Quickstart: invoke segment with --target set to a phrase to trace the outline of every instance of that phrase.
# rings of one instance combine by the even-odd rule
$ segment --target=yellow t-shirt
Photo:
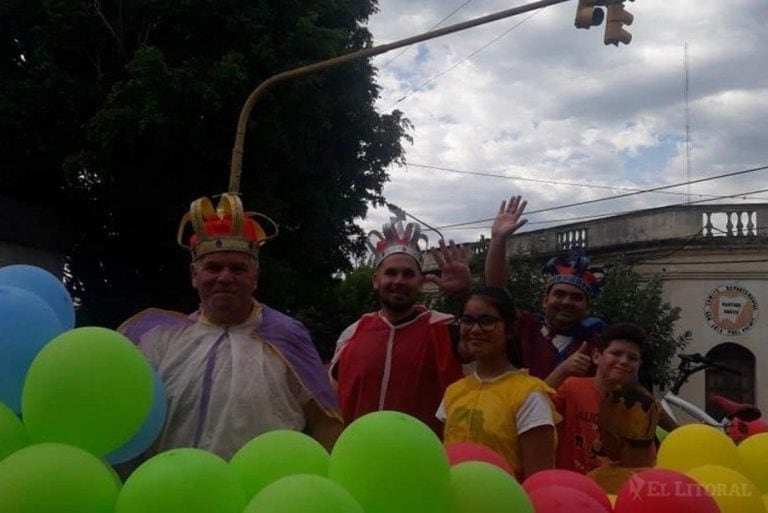
[[[505,458],[516,473],[520,473],[522,465],[518,443],[519,425],[519,415],[530,395],[539,392],[544,397],[549,408],[550,416],[538,414],[538,419],[526,425],[527,430],[544,425],[554,425],[560,421],[560,417],[553,407],[550,396],[556,392],[540,379],[530,376],[526,369],[511,371],[491,380],[481,380],[475,375],[468,376],[448,387],[443,402],[445,417],[444,444],[464,442],[478,443],[487,446]]]

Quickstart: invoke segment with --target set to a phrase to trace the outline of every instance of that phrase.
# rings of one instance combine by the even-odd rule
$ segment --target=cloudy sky
[[[375,58],[381,90],[380,111],[402,110],[413,124],[413,144],[407,146],[407,167],[389,169],[391,180],[384,188],[386,199],[436,227],[492,218],[501,200],[516,192],[529,199],[529,210],[545,210],[529,216],[528,229],[539,229],[586,216],[608,214],[704,199],[703,195],[745,195],[748,199],[723,199],[719,202],[768,201],[768,183],[768,170],[668,190],[546,212],[553,207],[677,183],[768,165],[768,0],[638,0],[625,6],[634,16],[631,45],[618,47],[603,45],[604,25],[581,31],[573,26],[577,0],[570,1],[415,45],[405,51],[395,50]],[[524,4],[516,0],[379,0],[379,11],[368,23],[377,46],[430,30],[442,21],[442,27]],[[489,221],[443,229],[445,236],[465,243],[490,234]],[[690,167],[686,159],[685,44],[688,49]],[[378,228],[390,215],[386,209],[375,209],[359,224],[367,229]]]

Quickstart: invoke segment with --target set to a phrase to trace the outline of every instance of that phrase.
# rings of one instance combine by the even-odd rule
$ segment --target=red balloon
[[[619,491],[615,504],[614,513],[720,513],[716,502],[702,486],[692,478],[686,475],[675,471],[664,469],[649,469],[637,473],[625,483]]]
[[[514,471],[506,460],[500,455],[486,446],[480,444],[470,443],[455,443],[446,446],[446,452],[451,466],[468,461],[476,461],[485,462],[497,466],[512,476],[516,477]]]
[[[606,510],[604,505],[586,493],[577,489],[565,486],[550,485],[538,487],[528,494],[530,498],[536,513],[602,513],[611,512],[610,507]]]
[[[587,495],[599,503],[602,507],[604,512],[608,512],[612,511],[612,506],[605,492],[595,481],[583,474],[573,471],[561,469],[551,469],[537,472],[526,479],[523,484],[524,489],[530,494],[536,490],[546,487],[555,486],[571,488],[581,492]]]

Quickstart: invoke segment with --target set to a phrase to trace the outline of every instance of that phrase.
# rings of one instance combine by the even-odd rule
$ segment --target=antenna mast
[[[687,190],[686,203],[690,203],[690,184],[691,178],[690,174],[691,160],[690,118],[689,117],[689,68],[688,43],[685,41],[684,50],[684,85],[685,107],[685,140],[686,162],[686,176]]]

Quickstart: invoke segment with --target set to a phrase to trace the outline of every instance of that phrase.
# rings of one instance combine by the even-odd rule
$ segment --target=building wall
[[[752,353],[755,358],[753,391],[756,405],[762,410],[768,412],[768,390],[764,384],[768,375],[768,324],[760,311],[762,306],[768,304],[768,281],[764,270],[768,259],[768,249],[756,250],[752,248],[747,251],[735,249],[727,252],[701,251],[692,251],[684,257],[676,256],[674,263],[666,264],[661,272],[664,279],[664,299],[673,305],[681,308],[681,318],[676,324],[677,334],[690,333],[690,342],[685,352],[706,355],[719,344],[728,343],[738,344]],[[705,372],[700,372],[692,377],[688,384],[682,389],[680,395],[700,407],[706,408]]]

